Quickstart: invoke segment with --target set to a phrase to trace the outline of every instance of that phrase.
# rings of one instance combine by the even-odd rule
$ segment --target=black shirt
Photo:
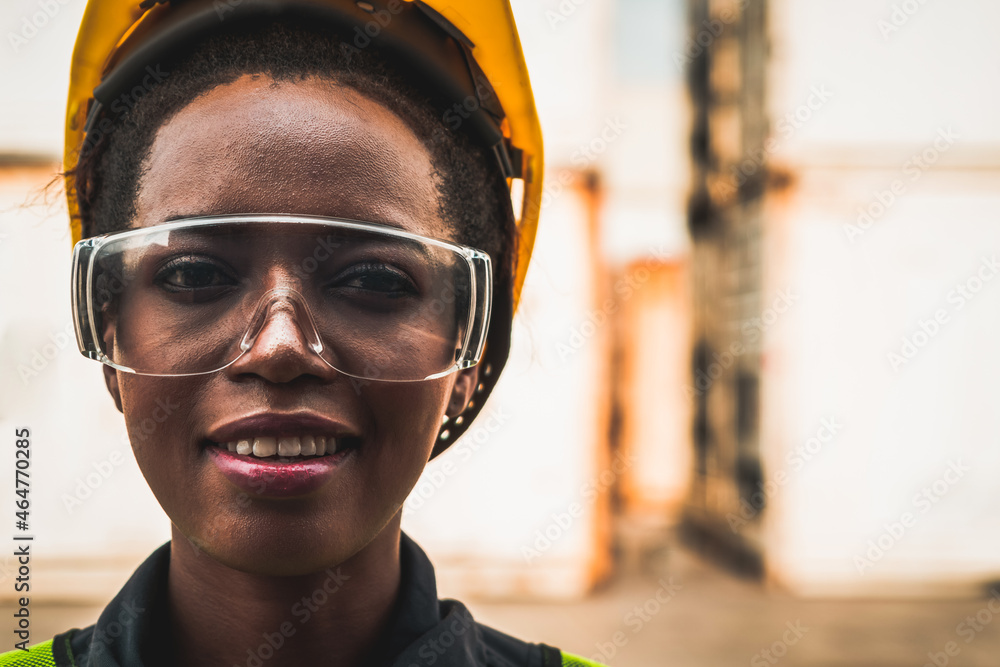
[[[385,634],[376,644],[373,653],[366,662],[366,667],[561,667],[562,657],[560,650],[547,645],[524,642],[474,621],[468,609],[456,599],[438,600],[434,570],[424,551],[405,533],[401,533],[400,553],[401,569],[400,591]],[[170,542],[155,550],[139,567],[94,624],[84,629],[74,629],[55,636],[52,649],[57,667],[173,667],[167,600],[167,580],[170,557]],[[266,648],[249,651],[241,664],[250,667],[266,667],[269,655]]]

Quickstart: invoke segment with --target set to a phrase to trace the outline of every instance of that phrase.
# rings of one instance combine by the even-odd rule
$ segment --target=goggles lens
[[[300,345],[338,371],[357,378],[394,381],[416,381],[440,376],[479,362],[488,324],[491,290],[490,257],[481,251],[374,223],[309,217],[249,215],[190,219],[83,240],[74,248],[74,319],[82,353],[122,370],[151,375],[194,375],[221,370],[252,349],[262,337],[276,335],[283,345]]]

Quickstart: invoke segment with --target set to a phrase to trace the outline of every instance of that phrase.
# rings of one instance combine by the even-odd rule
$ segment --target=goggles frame
[[[315,350],[312,351],[338,373],[366,381],[391,382],[412,382],[436,379],[478,364],[482,357],[489,329],[493,295],[493,278],[492,261],[489,254],[479,249],[449,241],[421,235],[388,224],[335,217],[281,213],[277,214],[243,214],[200,216],[177,219],[147,227],[127,229],[83,239],[75,244],[72,255],[71,290],[72,315],[79,350],[83,356],[124,372],[157,377],[183,377],[209,374],[223,370],[245,355],[249,347],[219,368],[191,373],[153,373],[140,371],[115,362],[104,353],[93,306],[95,263],[102,249],[112,242],[146,234],[170,232],[174,230],[226,224],[269,223],[322,225],[330,228],[374,232],[387,236],[426,244],[451,251],[463,258],[469,269],[470,287],[468,316],[460,356],[450,368],[418,379],[389,379],[352,374],[337,368]]]

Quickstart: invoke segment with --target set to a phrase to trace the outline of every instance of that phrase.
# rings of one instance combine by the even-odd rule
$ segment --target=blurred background
[[[478,620],[530,641],[542,641],[611,665],[766,665],[851,666],[996,665],[1000,636],[1000,464],[998,395],[1000,310],[1000,91],[1000,3],[981,0],[512,0],[539,107],[547,149],[546,189],[537,243],[517,319],[513,357],[477,425],[430,465],[404,507],[403,528],[426,550],[437,570],[440,596],[464,600]],[[76,352],[69,308],[69,233],[58,173],[70,54],[85,0],[4,0],[0,13],[0,277],[0,451],[12,462],[14,427],[33,429],[33,642],[73,626],[87,625],[153,548],[169,538],[169,524],[135,466],[121,417],[106,392],[99,367]],[[0,616],[12,609],[14,558],[0,559]],[[13,488],[12,465],[2,465],[3,489]]]

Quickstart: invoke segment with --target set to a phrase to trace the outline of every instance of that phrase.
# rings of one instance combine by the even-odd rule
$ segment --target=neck
[[[253,574],[235,570],[197,550],[174,525],[168,583],[172,634],[176,663],[192,667],[227,665],[280,667],[318,664],[341,667],[363,664],[387,625],[398,594],[400,582],[400,517],[398,513],[374,540],[347,561],[309,575],[286,577]]]

